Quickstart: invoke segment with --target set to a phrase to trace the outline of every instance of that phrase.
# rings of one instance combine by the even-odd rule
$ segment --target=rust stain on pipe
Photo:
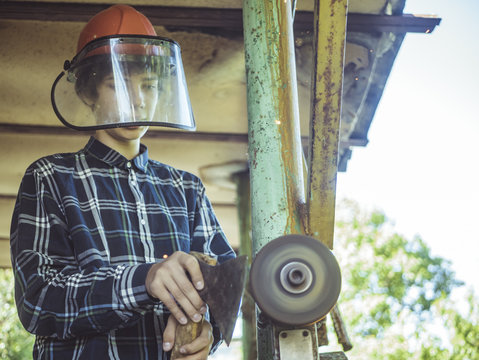
[[[304,196],[304,182],[301,165],[301,139],[299,131],[299,115],[297,101],[297,97],[294,47],[292,29],[292,13],[288,7],[278,3],[270,2],[265,2],[266,11],[270,14],[278,14],[277,18],[273,16],[267,16],[266,28],[271,29],[279,29],[268,33],[268,59],[275,64],[269,67],[270,75],[273,80],[275,95],[273,99],[278,118],[274,119],[280,139],[278,143],[278,152],[284,167],[283,184],[286,198],[284,211],[287,215],[287,222],[283,233],[304,233],[302,215],[305,201]],[[272,8],[281,9],[281,13],[274,12]]]
[[[332,0],[328,1],[315,2],[315,33],[312,83],[311,94],[312,98],[311,107],[308,191],[308,217],[306,226],[308,234],[318,239],[331,248],[333,248],[335,208],[339,133],[340,123],[342,83],[347,12],[347,0]]]

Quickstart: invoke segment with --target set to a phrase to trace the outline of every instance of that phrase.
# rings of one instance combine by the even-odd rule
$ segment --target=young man
[[[11,236],[12,263],[16,281],[15,293],[19,316],[25,328],[36,336],[33,354],[35,359],[167,359],[174,343],[177,324],[209,317],[206,306],[197,293],[204,285],[197,260],[188,252],[197,250],[222,262],[235,256],[218,223],[201,182],[196,176],[149,159],[147,148],[139,142],[151,124],[189,129],[194,128],[178,45],[171,40],[159,38],[148,20],[130,6],[116,5],[98,14],[87,24],[80,37],[77,54],[52,86],[53,107],[61,121],[72,128],[96,131],[85,148],[75,153],[58,154],[41,158],[28,167],[22,180],[12,221]],[[212,320],[204,321],[201,336],[181,349],[185,359],[206,359],[220,342],[220,335]]]

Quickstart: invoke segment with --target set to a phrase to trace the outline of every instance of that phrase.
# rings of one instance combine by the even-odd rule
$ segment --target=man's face
[[[127,74],[122,73],[121,76],[116,76],[115,72],[105,77],[97,87],[98,97],[93,107],[93,111],[98,123],[119,123],[145,121],[152,121],[157,106],[159,93],[159,81],[157,76],[146,71]]]

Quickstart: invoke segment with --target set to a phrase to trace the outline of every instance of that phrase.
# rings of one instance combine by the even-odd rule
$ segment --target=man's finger
[[[197,322],[201,320],[201,315],[200,311],[204,304],[194,288],[190,285],[191,292],[186,294],[183,290],[179,288],[176,282],[172,281],[168,281],[165,285],[172,297],[176,300],[175,305],[179,305],[183,311],[185,313],[193,320],[191,321]],[[168,304],[165,303],[168,307],[172,313],[174,313],[176,318],[176,310],[171,309]],[[192,303],[191,297],[197,300],[197,304]],[[181,319],[177,317],[177,318],[183,325],[184,323]]]
[[[202,290],[204,286],[204,281],[199,264],[197,259],[192,256],[193,255],[183,254],[187,256],[183,256],[182,259],[183,265],[191,277],[191,281],[197,290]]]
[[[208,354],[214,339],[213,337],[212,328],[211,324],[205,320],[203,323],[202,329],[200,335],[189,344],[184,344],[179,350],[184,354],[195,354],[204,352],[206,355]]]
[[[175,335],[178,324],[175,318],[175,317],[170,315],[168,319],[167,325],[163,333],[163,350],[165,351],[169,351],[172,349],[175,342]]]
[[[174,289],[172,286],[172,290],[179,292],[177,293],[172,291],[173,296],[175,296],[176,300],[180,303],[186,312],[190,315],[192,311],[198,312],[201,308],[205,306],[204,302],[199,295],[197,291],[192,285],[188,278],[184,277],[176,277],[176,286]],[[187,306],[191,305],[191,309],[183,307],[183,303]]]
[[[163,303],[170,311],[172,315],[176,318],[178,322],[182,324],[186,324],[187,323],[187,319],[185,315],[175,300],[175,299],[166,289],[166,296],[162,296],[160,299]]]

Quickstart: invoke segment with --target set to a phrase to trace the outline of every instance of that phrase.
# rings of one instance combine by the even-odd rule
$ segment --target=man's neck
[[[105,131],[96,131],[94,137],[99,141],[121,154],[125,157],[130,160],[138,155],[140,151],[140,138],[130,140],[126,139],[119,139],[112,136]]]

